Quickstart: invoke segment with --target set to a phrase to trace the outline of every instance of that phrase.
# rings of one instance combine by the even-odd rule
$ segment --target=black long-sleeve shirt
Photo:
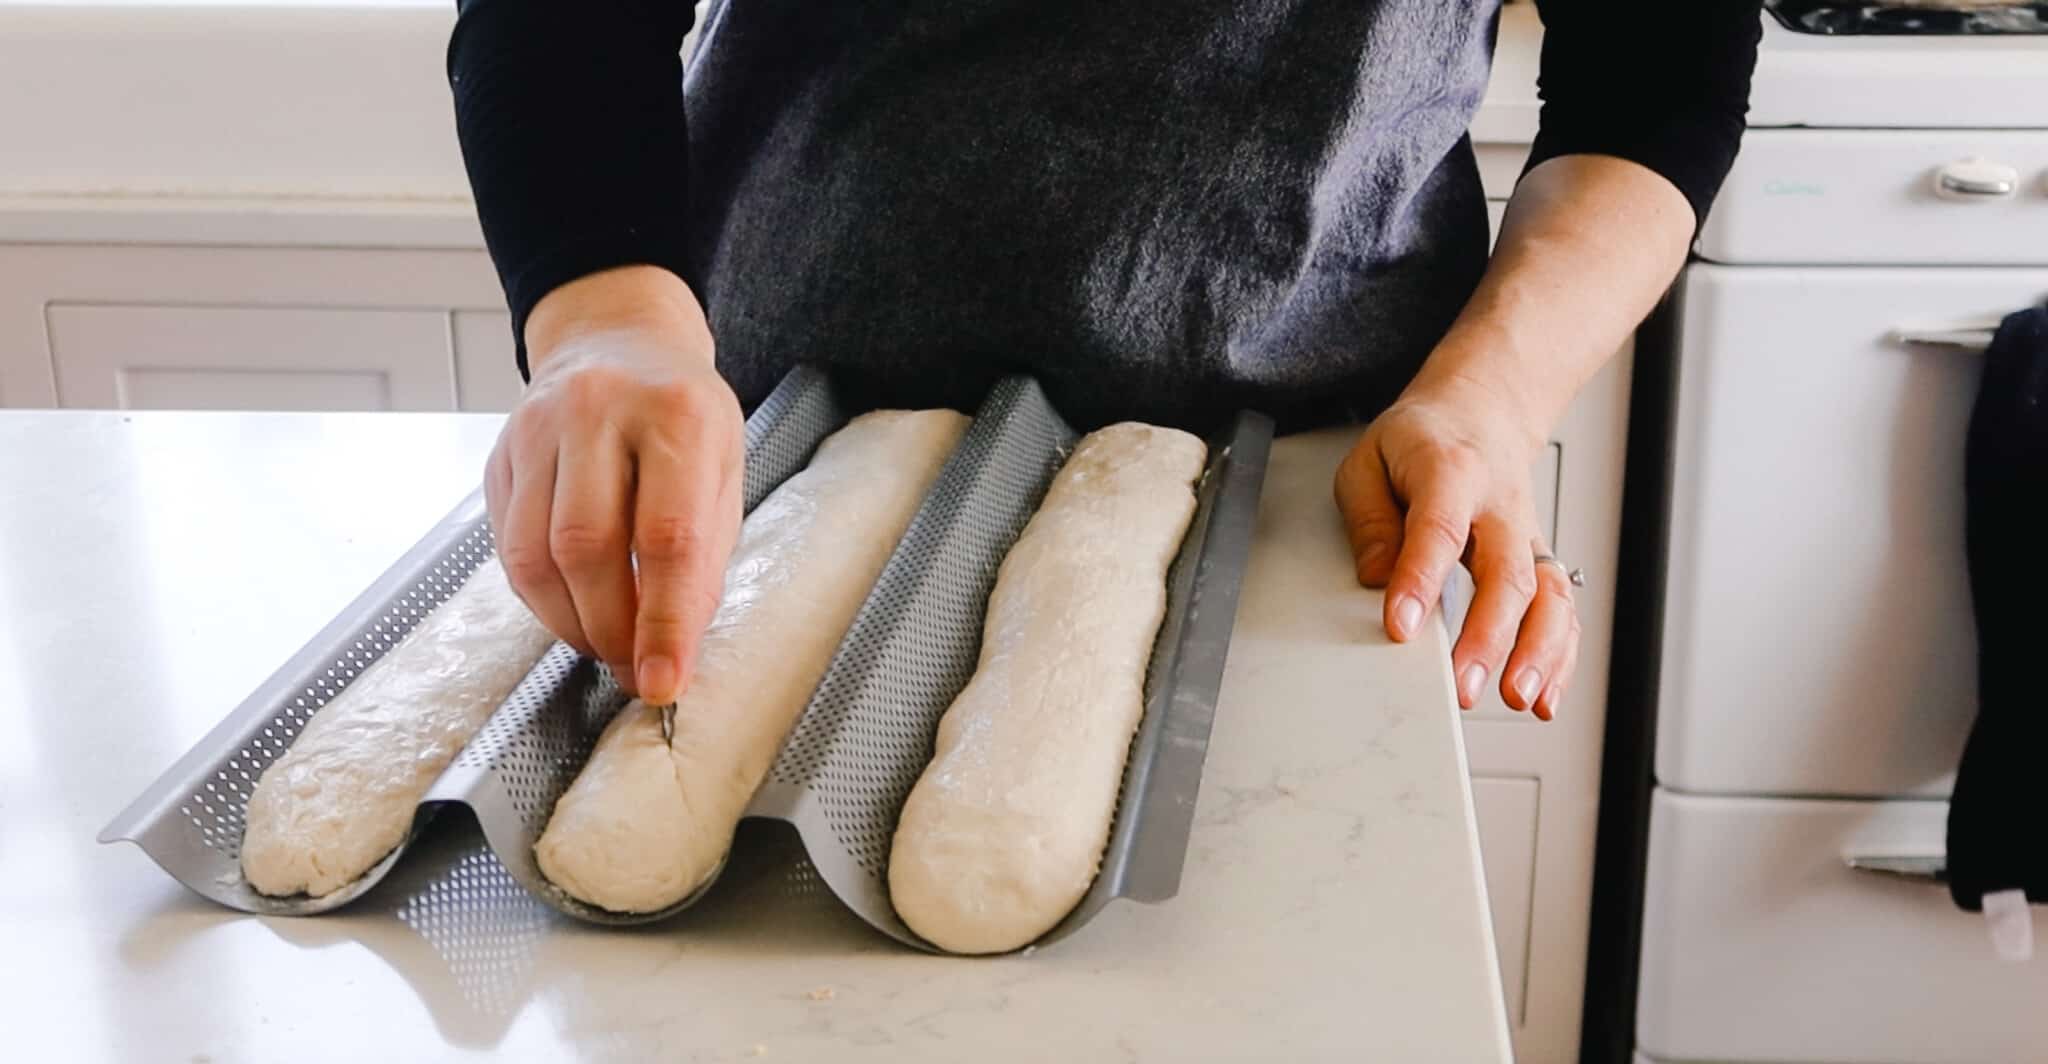
[[[1083,423],[1123,416],[1192,424],[1249,404],[1297,425],[1372,414],[1405,384],[1470,294],[1486,259],[1482,196],[1466,129],[1487,84],[1498,0],[1185,0],[1171,4],[1057,0],[714,0],[686,80],[679,49],[693,17],[688,0],[462,0],[448,59],[461,140],[485,232],[519,331],[534,303],[560,283],[629,262],[665,266],[690,282],[707,306],[723,370],[746,403],[759,398],[794,361],[823,361],[905,403],[969,403],[997,374],[1037,372],[1068,416]],[[1731,164],[1741,132],[1759,28],[1759,0],[1542,0],[1541,126],[1529,165],[1570,153],[1602,153],[1636,161],[1669,179],[1702,215]]]

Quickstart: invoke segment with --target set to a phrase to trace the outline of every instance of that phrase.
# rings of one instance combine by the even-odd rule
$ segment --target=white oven
[[[1777,126],[1752,130],[1679,287],[1661,647],[1636,1017],[1639,1059],[1656,1062],[2048,1061],[2048,958],[2017,966],[1995,959],[1981,919],[1956,911],[1938,880],[1948,790],[1975,707],[1975,649],[1963,544],[1963,446],[1984,340],[2000,315],[2048,299],[2048,37],[1797,34],[1768,15],[1752,120]],[[1784,3],[1807,13],[1827,4]]]

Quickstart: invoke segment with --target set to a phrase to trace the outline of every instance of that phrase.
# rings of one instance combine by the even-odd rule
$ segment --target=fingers
[[[1545,721],[1553,720],[1568,690],[1577,665],[1580,647],[1580,637],[1576,626],[1567,651],[1567,655],[1556,679],[1547,687],[1535,711],[1538,718]]]
[[[1403,516],[1392,490],[1386,469],[1373,438],[1369,434],[1349,453],[1337,472],[1334,490],[1354,557],[1357,577],[1362,586],[1383,588],[1391,575],[1403,541]]]
[[[1565,703],[1565,692],[1571,691],[1571,678],[1579,669],[1579,646],[1583,640],[1583,633],[1579,627],[1579,610],[1574,605],[1571,614],[1571,636],[1565,646],[1565,661],[1559,665],[1536,702],[1536,716],[1542,720],[1550,720]],[[1555,570],[1556,589],[1571,601],[1571,577],[1560,567],[1548,567]],[[1547,567],[1538,566],[1538,573]]]
[[[697,644],[720,602],[725,563],[737,534],[738,504],[732,493],[740,478],[726,475],[728,462],[701,453],[685,455],[666,448],[643,450],[632,534],[634,551],[639,561],[639,606],[633,655],[641,697],[656,705],[674,701],[694,669]],[[703,449],[737,447],[736,440],[704,443]]]
[[[548,552],[563,580],[592,654],[606,663],[625,690],[632,691],[636,595],[631,553],[632,535],[628,517],[635,473],[624,440],[602,423],[562,438],[556,472],[554,499],[548,527]]]
[[[1496,515],[1481,516],[1473,530],[1471,568],[1475,586],[1473,602],[1451,655],[1460,706],[1470,709],[1485,692],[1489,676],[1499,674],[1516,642],[1517,633],[1537,589],[1532,552],[1528,548],[1530,537],[1518,534],[1514,522]],[[1541,691],[1540,685],[1529,695],[1532,699]]]
[[[1548,720],[1562,697],[1576,663],[1578,628],[1567,576],[1555,566],[1536,566],[1535,557],[1540,546],[1528,497],[1524,446],[1499,426],[1514,419],[1489,408],[1485,393],[1405,397],[1380,415],[1339,468],[1334,488],[1361,584],[1385,584],[1384,622],[1391,639],[1407,642],[1420,631],[1460,558],[1469,561],[1475,590],[1451,656],[1459,705],[1474,707],[1497,676],[1505,703]]]
[[[1547,563],[1533,566],[1537,592],[1521,620],[1515,646],[1502,675],[1501,696],[1514,709],[1532,711],[1539,719],[1550,720],[1576,659],[1579,625],[1568,577],[1560,566]]]
[[[495,520],[498,553],[513,589],[547,628],[584,654],[592,653],[567,585],[556,566],[549,540],[558,459],[552,440],[524,440],[514,422],[499,443],[511,482],[501,518]]]
[[[1480,493],[1476,478],[1445,461],[1414,480],[1417,487],[1406,514],[1401,544],[1387,583],[1383,620],[1392,639],[1405,642],[1419,632],[1432,604],[1438,600],[1452,566],[1463,555]]]

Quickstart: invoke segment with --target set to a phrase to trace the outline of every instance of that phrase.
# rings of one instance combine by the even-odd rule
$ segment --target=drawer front
[[[1870,796],[1945,794],[1975,707],[1975,648],[1963,543],[1963,443],[1982,358],[1972,350],[1892,343],[1887,334],[1896,327],[1994,316],[2048,296],[2048,270],[1751,268],[1696,266],[1685,279],[1656,765],[1660,783],[1680,791],[1753,794]]]
[[[1941,851],[1946,804],[1932,801],[1809,801],[1685,796],[1659,791],[1653,803],[1638,1019],[1639,1048],[1659,1061],[1826,1062],[1830,1064],[2048,1061],[2048,962],[2009,964],[1995,958],[1981,917],[1956,910],[1941,886],[1853,871],[1842,862],[1846,853],[1922,854]]]
[[[456,408],[447,314],[428,310],[54,304],[45,311],[60,404],[75,408],[257,410],[391,410],[446,411]]]

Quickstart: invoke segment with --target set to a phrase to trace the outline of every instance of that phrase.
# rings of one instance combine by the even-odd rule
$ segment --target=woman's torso
[[[1069,417],[1084,424],[1125,417],[1197,425],[1238,406],[1262,407],[1293,426],[1372,414],[1404,384],[1470,294],[1486,256],[1483,202],[1465,131],[1484,91],[1496,13],[1494,0],[1124,4],[958,0],[946,3],[813,4],[787,0],[721,0],[708,15],[686,89],[691,148],[691,278],[707,302],[723,365],[744,400],[757,400],[794,361],[822,361],[884,386],[894,402],[970,403],[996,375],[1036,372]]]

